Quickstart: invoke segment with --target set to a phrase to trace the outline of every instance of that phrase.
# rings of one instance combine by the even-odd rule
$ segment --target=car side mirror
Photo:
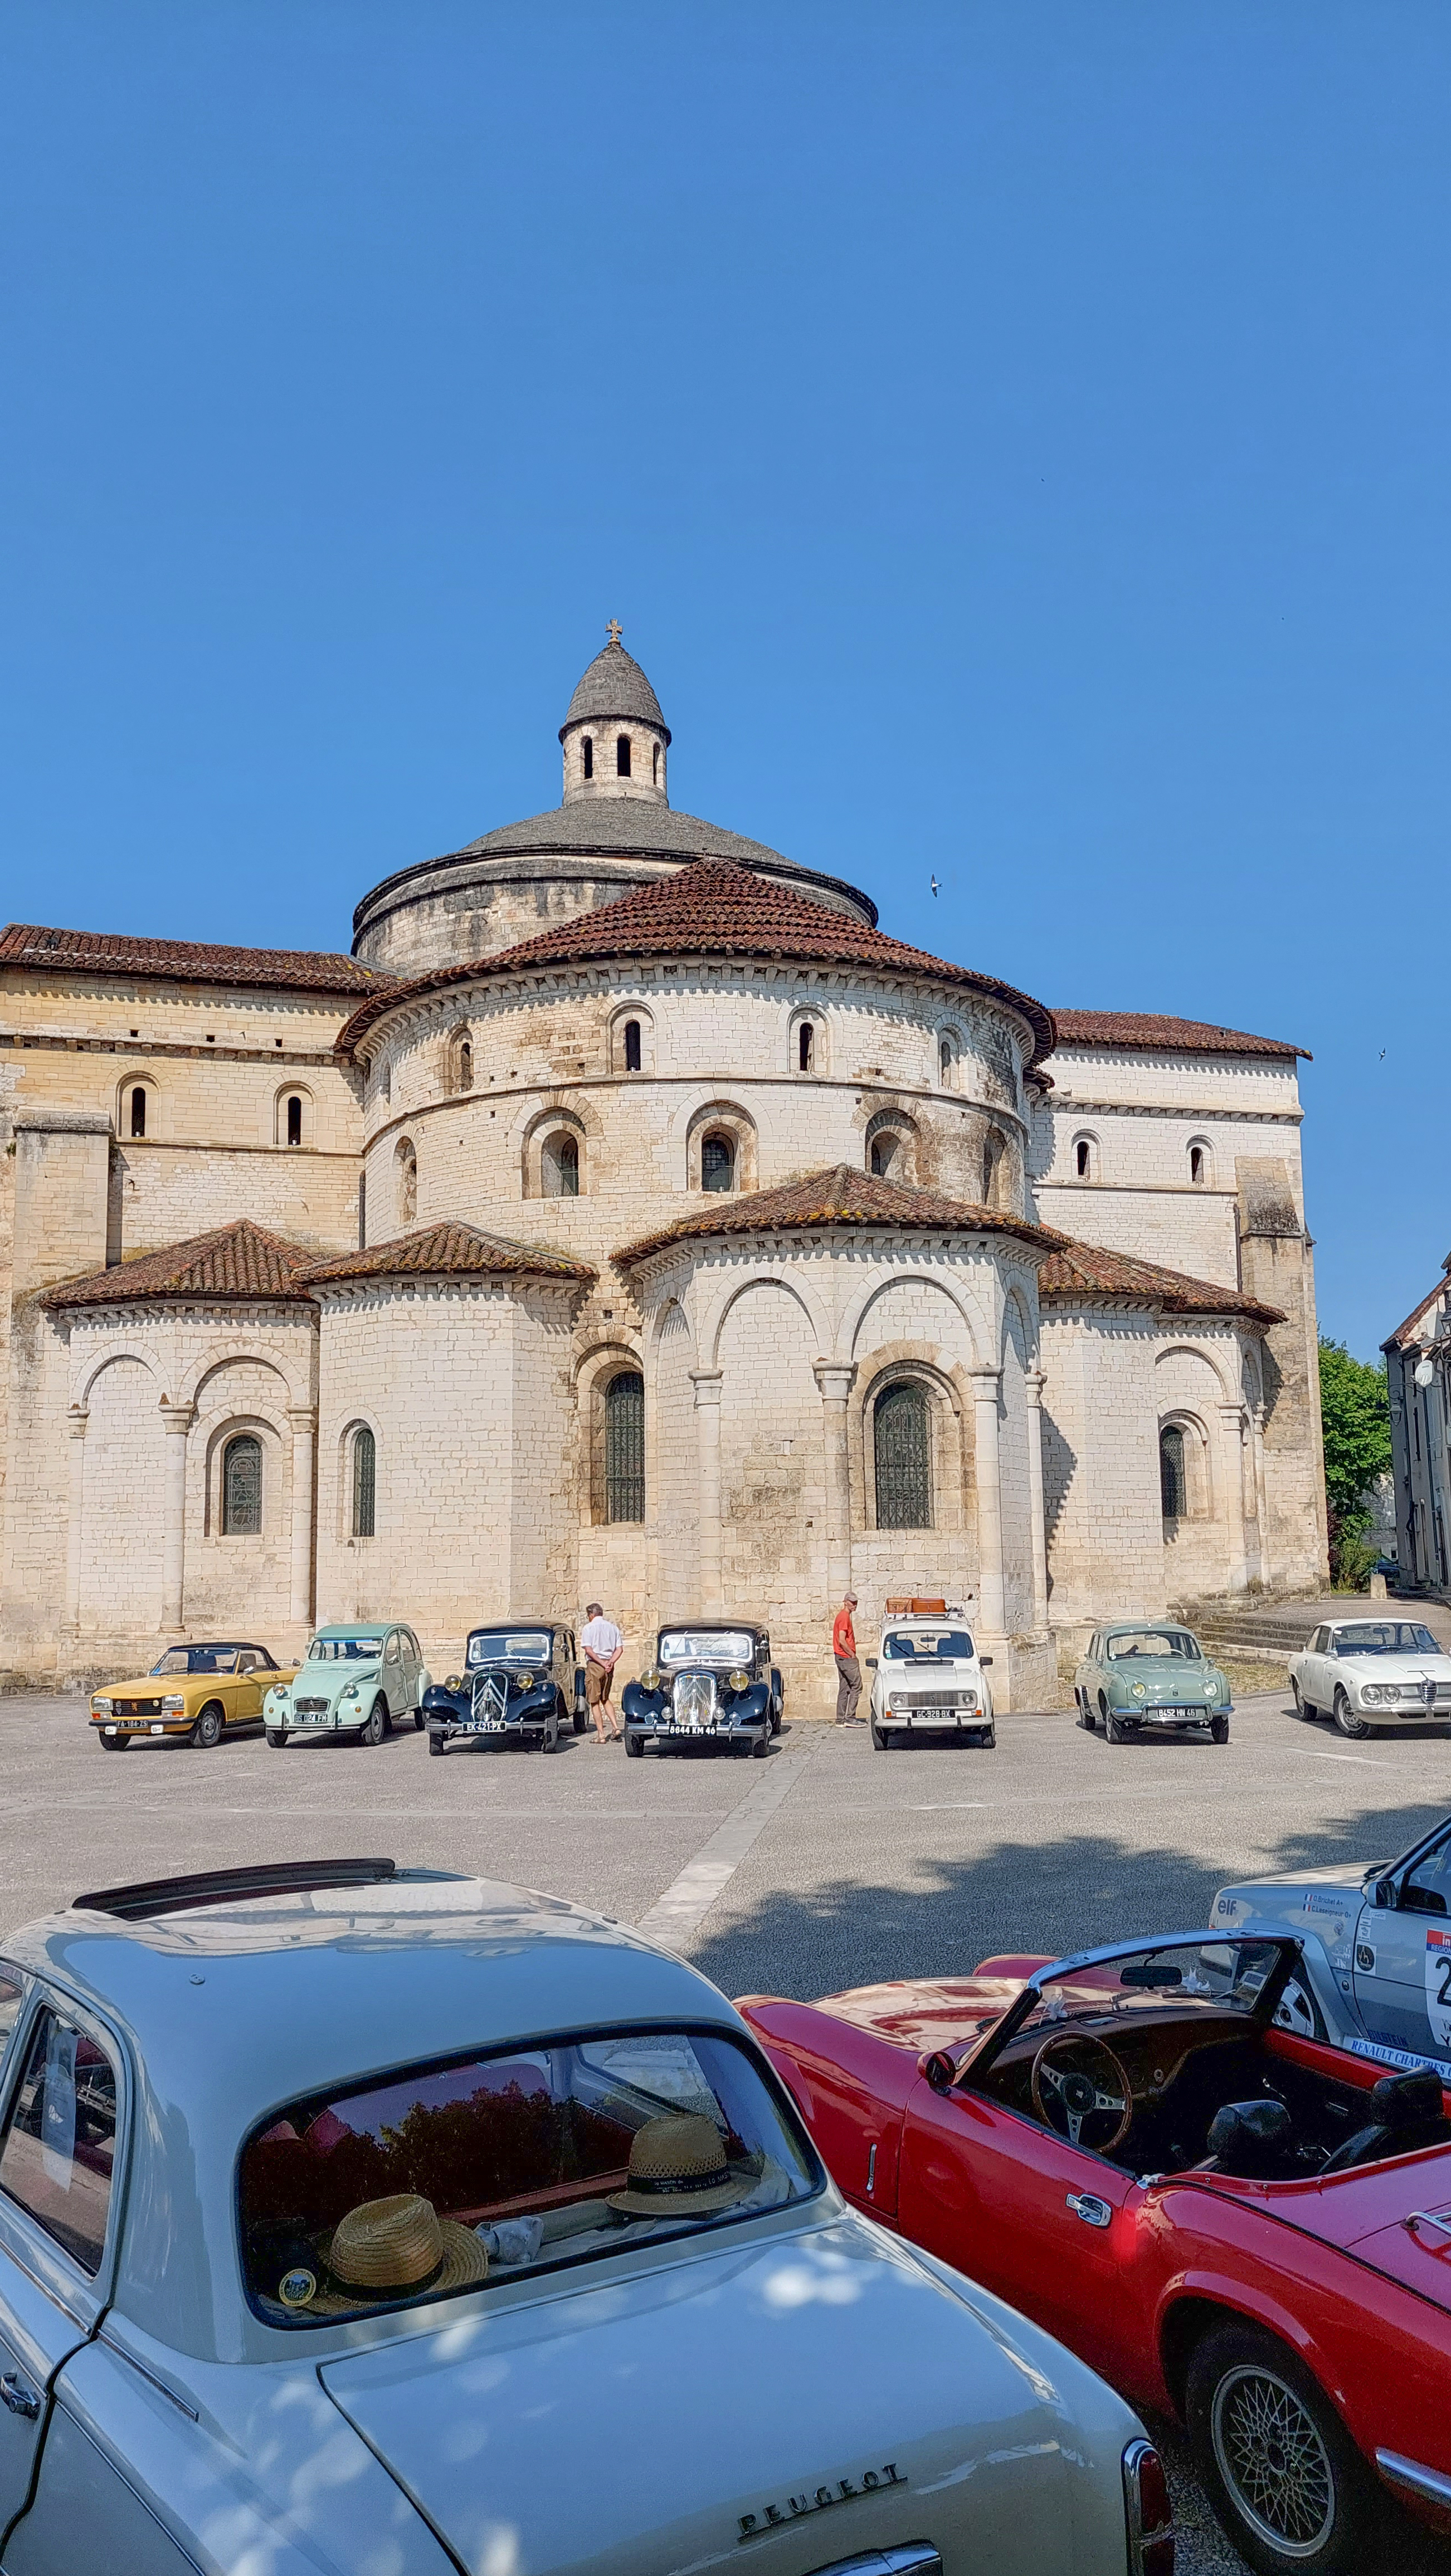
[[[1383,1878],[1375,1882],[1373,1893],[1373,1904],[1380,1909],[1392,1909],[1395,1904],[1395,1889],[1393,1881]]]
[[[955,2074],[954,2061],[947,2052],[939,2050],[922,2053],[918,2061],[918,2072],[936,2093],[944,2095],[951,2091]]]
[[[994,1660],[991,1655],[981,1655],[978,1660],[981,1668],[986,1668],[991,1666]]]

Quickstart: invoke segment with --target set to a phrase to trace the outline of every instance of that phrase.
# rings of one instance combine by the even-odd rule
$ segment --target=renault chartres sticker
[[[1439,2048],[1451,2047],[1451,1930],[1431,1929],[1426,1933],[1425,1966],[1427,2009],[1433,2039]]]

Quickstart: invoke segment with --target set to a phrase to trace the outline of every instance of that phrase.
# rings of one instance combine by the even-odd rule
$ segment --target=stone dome
[[[578,722],[605,719],[637,720],[659,731],[668,746],[671,735],[650,682],[637,662],[625,650],[615,634],[585,670],[575,689],[559,737],[562,743],[570,727]]]

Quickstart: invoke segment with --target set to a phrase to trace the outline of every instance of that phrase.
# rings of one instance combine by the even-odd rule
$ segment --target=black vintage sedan
[[[441,1756],[452,1743],[466,1741],[485,1746],[538,1745],[547,1753],[553,1753],[568,1728],[581,1735],[587,1726],[585,1674],[572,1629],[558,1622],[524,1619],[474,1629],[467,1639],[464,1671],[428,1688],[422,1704],[431,1755]]]
[[[769,1634],[762,1626],[742,1621],[703,1621],[660,1628],[652,1667],[626,1686],[622,1701],[626,1754],[639,1759],[650,1742],[660,1754],[695,1746],[765,1757],[772,1735],[780,1730],[783,1700],[781,1674],[772,1662]]]

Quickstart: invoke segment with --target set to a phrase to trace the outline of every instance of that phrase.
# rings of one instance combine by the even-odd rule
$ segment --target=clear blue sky
[[[1435,1277],[1451,1236],[1445,1177],[1451,11],[1439,0],[1083,0],[528,7],[434,0],[11,0],[0,33],[0,201],[10,265],[0,455],[8,540],[4,914],[40,921],[281,945],[347,945],[353,902],[379,876],[558,799],[557,729],[574,679],[617,614],[674,727],[673,801],[870,887],[891,930],[1065,1003],[1174,1011],[1305,1044],[1306,1160],[1324,1326],[1368,1354]]]

